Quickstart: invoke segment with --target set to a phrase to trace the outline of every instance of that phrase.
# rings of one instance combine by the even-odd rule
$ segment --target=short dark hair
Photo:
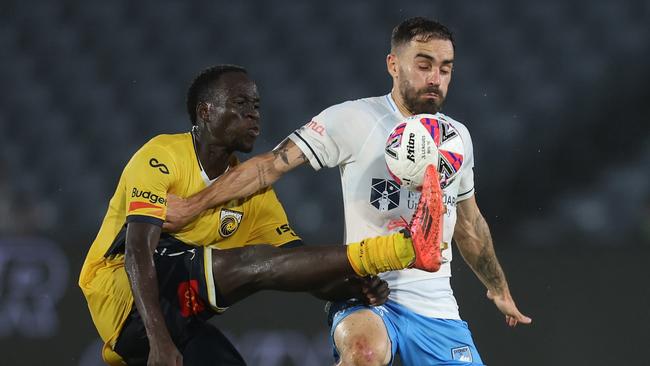
[[[395,27],[392,32],[391,41],[391,50],[394,50],[398,47],[415,39],[426,42],[432,39],[450,40],[455,49],[455,44],[452,33],[447,27],[436,21],[421,17],[414,17],[405,20]]]
[[[197,124],[196,108],[197,104],[202,101],[208,100],[213,97],[213,91],[212,87],[219,79],[224,74],[232,72],[242,72],[247,74],[247,70],[243,67],[237,65],[225,64],[210,67],[202,71],[193,81],[188,90],[186,104],[188,114],[193,125]]]

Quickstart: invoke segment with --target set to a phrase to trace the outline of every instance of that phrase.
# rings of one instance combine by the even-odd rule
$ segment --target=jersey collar
[[[404,116],[398,108],[392,96],[392,92],[389,92],[389,93],[385,95],[385,99],[389,107],[393,113],[401,118],[404,118],[409,116]]]

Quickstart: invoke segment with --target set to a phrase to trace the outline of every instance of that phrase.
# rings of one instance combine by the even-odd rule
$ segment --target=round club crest
[[[227,238],[234,234],[237,230],[243,216],[243,213],[231,210],[226,209],[222,209],[220,214],[219,233],[223,238]]]

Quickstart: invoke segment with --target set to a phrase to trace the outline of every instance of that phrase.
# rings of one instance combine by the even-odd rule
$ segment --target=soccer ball
[[[443,189],[452,183],[457,176],[463,162],[464,146],[460,134],[452,124],[431,114],[420,114],[408,118],[394,127],[390,133],[385,148],[385,159],[388,170],[392,178],[399,184],[413,191],[419,190],[422,184],[426,167],[430,164],[434,164],[440,174],[440,182]]]

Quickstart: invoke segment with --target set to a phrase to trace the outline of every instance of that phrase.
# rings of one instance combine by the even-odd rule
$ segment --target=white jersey
[[[420,194],[401,188],[390,176],[386,166],[384,155],[385,144],[389,133],[394,126],[405,119],[397,108],[390,94],[383,96],[350,101],[327,108],[306,125],[292,133],[289,137],[302,151],[316,171],[324,167],[340,167],[345,217],[345,243],[357,242],[365,238],[389,234],[404,227],[404,220],[410,221]],[[474,195],[472,142],[467,128],[460,123],[438,112],[436,118],[450,122],[459,132],[464,144],[464,161],[458,177],[444,189],[444,201],[448,209],[444,218],[443,239],[444,243],[442,255],[447,261],[436,274],[414,269],[410,269],[382,274],[382,278],[388,282],[391,289],[390,299],[424,316],[449,319],[459,319],[458,307],[450,285],[452,251],[450,246],[456,220],[456,203]]]

